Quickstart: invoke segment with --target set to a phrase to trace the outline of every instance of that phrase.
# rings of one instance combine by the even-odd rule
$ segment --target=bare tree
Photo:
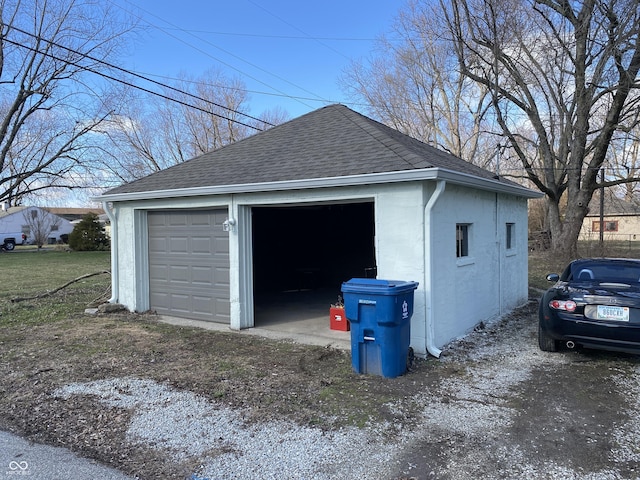
[[[238,78],[228,78],[220,70],[210,70],[196,79],[183,74],[178,81],[164,87],[160,95],[141,94],[134,91],[129,92],[130,97],[121,103],[127,106],[102,126],[102,131],[109,139],[105,152],[105,164],[111,175],[121,181],[128,181],[141,177],[222,147],[284,121],[288,117],[285,113],[278,111],[264,113],[261,119],[248,115],[248,96],[245,85]]]
[[[599,172],[611,152],[612,138],[624,137],[623,126],[628,130],[638,125],[635,115],[640,104],[637,93],[640,64],[640,13],[637,0],[586,0],[581,3],[558,0],[459,0],[451,3],[440,0],[440,5],[447,18],[449,31],[462,73],[468,78],[485,87],[491,94],[497,122],[510,148],[519,159],[530,181],[545,194],[548,205],[548,220],[552,238],[552,246],[557,253],[572,256],[576,254],[577,237],[594,191],[601,187],[638,181],[636,176],[600,181]],[[561,212],[561,199],[566,197],[566,210]]]
[[[36,207],[24,208],[23,213],[24,225],[28,227],[29,232],[28,236],[31,242],[39,248],[46,244],[52,232],[57,230],[61,223],[61,218],[48,212],[44,209]]]
[[[366,61],[353,62],[340,81],[345,89],[356,102],[364,102],[369,113],[384,123],[415,138],[436,146],[474,163],[491,168],[495,159],[496,146],[501,138],[486,135],[489,126],[486,121],[487,112],[491,105],[487,87],[466,78],[459,70],[456,57],[450,43],[442,35],[446,25],[437,4],[414,0],[399,14],[389,38],[381,38],[378,42],[375,55]]]
[[[640,204],[640,196],[636,179],[640,177],[640,109],[638,109],[628,122],[630,126],[628,128],[622,123],[620,129],[616,131],[612,139],[606,167],[603,166],[603,171],[605,178],[613,179],[622,182],[614,188],[615,194],[629,202]]]
[[[103,62],[118,53],[125,33],[130,30],[120,17],[109,8],[110,3],[96,0],[0,0],[0,201],[5,201],[11,205],[19,204],[28,195],[54,187],[69,189],[78,188],[78,167],[84,167],[92,146],[89,134],[105,119],[111,109],[108,103],[109,95],[104,92],[105,83],[97,74],[109,69]]]
[[[291,118],[288,112],[282,108],[277,106],[264,111],[257,117],[261,120],[252,122],[252,125],[257,128],[261,131],[268,129],[286,122]]]

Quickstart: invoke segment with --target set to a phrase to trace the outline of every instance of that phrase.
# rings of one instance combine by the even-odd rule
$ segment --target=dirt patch
[[[390,379],[353,373],[349,352],[241,335],[165,325],[151,315],[114,314],[96,317],[78,316],[54,324],[6,327],[0,333],[0,427],[36,441],[65,447],[142,478],[187,478],[201,467],[202,457],[186,457],[178,462],[154,446],[131,442],[126,433],[132,420],[132,410],[98,403],[93,395],[53,396],[53,392],[70,384],[117,378],[147,379],[177,391],[192,392],[200,398],[240,413],[246,425],[260,425],[283,420],[301,426],[335,433],[345,428],[372,429],[401,446],[401,454],[388,457],[389,474],[372,474],[366,478],[553,478],[637,478],[640,453],[635,445],[640,426],[634,419],[640,396],[638,357],[594,352],[564,352],[552,355],[538,351],[535,341],[536,304],[532,301],[527,307],[486,328],[477,331],[446,349],[441,359],[418,360],[412,370],[402,377]],[[210,458],[229,453],[223,442],[206,452]]]
[[[388,406],[423,390],[423,380],[419,374],[428,362],[416,362],[416,371],[398,379],[388,379],[354,374],[349,353],[334,349],[301,345],[284,341],[273,341],[257,337],[176,327],[159,323],[153,315],[116,314],[97,317],[80,316],[53,324],[6,329],[0,333],[0,427],[39,442],[68,447],[75,451],[144,478],[183,478],[194,470],[196,461],[178,465],[163,458],[162,452],[132,445],[124,439],[131,412],[97,405],[93,396],[74,396],[64,400],[52,396],[52,392],[68,384],[111,378],[132,377],[149,379],[178,390],[189,391],[213,402],[242,411],[247,424],[285,419],[296,424],[329,430],[378,422],[401,425],[412,423],[411,409],[392,409]]]

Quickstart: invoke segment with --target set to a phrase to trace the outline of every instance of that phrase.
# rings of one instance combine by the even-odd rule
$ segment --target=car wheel
[[[558,350],[559,342],[548,335],[542,328],[540,324],[538,326],[538,341],[539,347],[542,351],[551,352],[557,352]]]
[[[14,250],[15,246],[16,245],[12,242],[6,242],[4,245],[5,249],[8,251]]]

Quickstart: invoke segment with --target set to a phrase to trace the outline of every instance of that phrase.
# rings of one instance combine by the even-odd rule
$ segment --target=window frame
[[[455,236],[456,248],[456,258],[459,260],[464,259],[468,259],[470,256],[470,236],[471,224],[467,223],[456,223],[456,232]]]
[[[506,250],[511,251],[515,249],[515,238],[516,234],[515,223],[511,222],[507,222],[505,225],[506,230],[505,233],[506,237],[505,238],[505,246]]]
[[[619,220],[604,220],[604,233],[614,233],[619,231]],[[592,223],[592,231],[599,233],[600,231],[600,220],[593,220]],[[612,229],[608,227],[613,226]]]

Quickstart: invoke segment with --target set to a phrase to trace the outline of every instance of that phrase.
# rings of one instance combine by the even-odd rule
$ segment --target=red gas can
[[[349,323],[346,317],[344,307],[333,307],[333,305],[330,309],[330,329],[332,330],[349,331],[350,329]]]

